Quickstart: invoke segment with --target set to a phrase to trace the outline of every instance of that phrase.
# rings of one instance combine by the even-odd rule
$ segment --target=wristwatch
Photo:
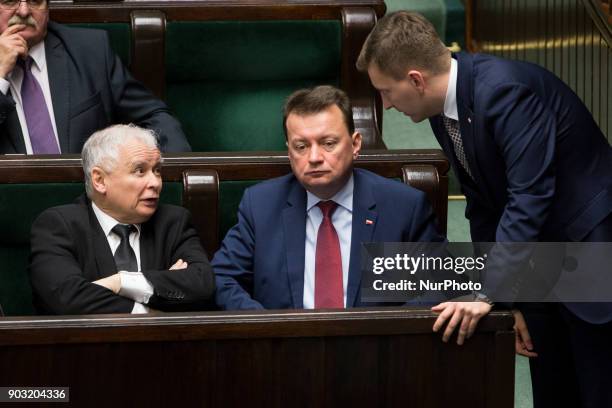
[[[494,305],[493,301],[490,300],[485,294],[478,292],[474,292],[474,301],[479,301],[484,302],[492,306]]]

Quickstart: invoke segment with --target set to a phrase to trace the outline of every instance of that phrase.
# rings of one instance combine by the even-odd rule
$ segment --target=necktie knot
[[[316,205],[320,208],[324,218],[331,218],[331,217],[336,209],[338,204],[331,200],[327,200],[329,201],[321,201]]]
[[[131,224],[117,224],[112,228],[112,232],[113,232],[118,236],[120,237],[122,241],[127,241],[129,238],[130,233],[135,231],[135,226]]]
[[[18,58],[17,60],[17,64],[25,71],[26,71],[30,72],[33,61],[32,57],[30,56],[26,57],[28,58]]]
[[[442,117],[445,127],[449,133],[452,131],[458,131],[458,121],[447,116],[443,115]]]

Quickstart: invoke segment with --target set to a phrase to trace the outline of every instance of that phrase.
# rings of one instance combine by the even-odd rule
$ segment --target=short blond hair
[[[417,69],[428,70],[436,74],[442,73],[448,69],[449,61],[448,57],[450,52],[440,39],[432,24],[421,15],[415,12],[397,11],[384,16],[376,25],[365,41],[356,64],[359,71],[364,72],[373,64],[384,74],[398,80],[402,80],[408,69]]]

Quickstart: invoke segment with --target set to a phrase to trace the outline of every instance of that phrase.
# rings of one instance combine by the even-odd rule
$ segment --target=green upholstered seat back
[[[334,20],[312,21],[254,21],[168,22],[166,41],[166,101],[181,122],[194,151],[285,150],[285,142],[282,126],[282,108],[285,98],[296,89],[325,83],[339,85],[341,53],[341,22]]]
[[[0,228],[3,232],[0,236],[0,301],[6,315],[28,315],[33,313],[31,290],[27,272],[28,260],[30,249],[30,232],[31,224],[42,211],[50,207],[71,203],[85,191],[82,183],[42,183],[40,184],[6,184],[0,185]],[[164,183],[161,200],[167,203],[180,204],[182,195],[182,183]]]
[[[0,271],[0,300],[7,315],[27,315],[33,313],[31,293],[27,272],[30,230],[31,224],[41,211],[50,207],[71,202],[83,192],[83,183],[50,183],[45,185],[33,184],[10,184],[0,186],[0,229],[4,232],[0,236],[0,262],[3,266]]]
[[[228,230],[237,223],[238,218],[237,215],[239,204],[245,189],[261,181],[262,180],[254,181],[244,180],[246,181],[224,181],[220,182],[219,191],[219,200],[220,204],[219,209],[219,243],[224,238]]]
[[[71,26],[78,27],[99,29],[106,30],[108,34],[110,43],[112,48],[126,66],[128,66],[130,62],[131,27],[130,27],[129,23],[79,23],[77,24],[68,24]]]

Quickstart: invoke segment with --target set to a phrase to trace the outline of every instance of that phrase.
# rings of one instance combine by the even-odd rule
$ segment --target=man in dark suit
[[[144,313],[150,309],[166,311],[197,310],[205,307],[214,295],[214,279],[212,270],[191,221],[189,212],[181,207],[157,204],[162,186],[161,172],[161,157],[154,134],[150,131],[131,125],[116,125],[96,133],[85,143],[82,154],[87,197],[82,196],[75,203],[51,208],[43,212],[33,223],[31,235],[31,257],[29,271],[36,306],[42,313],[59,314],[121,313]]]
[[[85,140],[95,131],[116,123],[133,123],[156,132],[161,150],[167,152],[191,151],[179,123],[171,115],[166,105],[155,97],[141,84],[132,77],[112,50],[105,31],[67,27],[48,21],[48,0],[2,0],[0,4],[0,153],[52,154],[57,153],[80,153]]]
[[[355,131],[348,97],[341,91],[328,85],[300,91],[290,95],[285,107],[284,121],[289,157],[293,173],[261,183],[246,190],[239,207],[238,222],[227,234],[212,262],[216,276],[218,305],[225,309],[337,308],[360,306],[361,260],[360,247],[361,242],[444,241],[435,229],[433,214],[424,194],[399,182],[390,180],[361,169],[353,169],[353,161],[361,149],[361,135]]]
[[[533,64],[506,60],[486,55],[459,53],[452,56],[439,39],[432,25],[416,13],[396,12],[381,19],[365,43],[358,61],[358,69],[367,71],[374,86],[379,90],[386,109],[394,107],[417,122],[429,118],[433,131],[453,166],[467,200],[466,215],[470,223],[472,240],[476,242],[591,241],[612,241],[612,149],[584,105],[569,87],[549,72]],[[612,381],[608,371],[612,363],[612,306],[607,303],[518,305],[523,311],[533,338],[533,344],[521,313],[516,313],[517,351],[531,358],[535,406],[612,406]],[[456,310],[436,309],[441,312],[437,324],[441,325]],[[601,265],[603,274],[610,265]]]

